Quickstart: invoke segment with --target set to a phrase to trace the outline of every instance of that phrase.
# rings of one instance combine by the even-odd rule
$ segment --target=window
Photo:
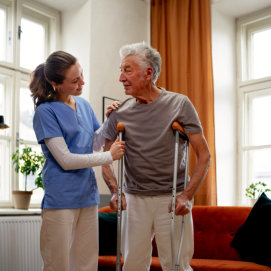
[[[12,62],[13,60],[13,39],[12,35],[13,31],[14,21],[12,17],[14,16],[14,1],[8,0],[1,0],[0,3],[0,61],[8,62]]]
[[[245,188],[252,183],[260,181],[266,183],[271,189],[271,125],[269,119],[271,115],[271,20],[271,13],[270,10],[262,14],[254,15],[238,20],[238,55],[240,56],[239,63],[238,93],[239,118],[239,160],[240,164],[239,169],[239,179],[242,180],[239,190],[239,202],[245,205],[246,201],[244,194]]]
[[[4,130],[0,130],[0,189],[0,199],[4,201],[9,201],[11,194],[11,157],[10,155],[11,151],[11,129],[6,129]],[[0,68],[0,115],[5,115],[5,122],[9,124],[12,118],[11,109],[12,92],[6,91],[13,88],[13,72],[6,69]]]
[[[56,49],[57,25],[59,18],[58,12],[31,1],[13,0],[0,0],[0,114],[4,115],[5,121],[11,128],[0,131],[0,206],[12,206],[11,190],[16,189],[21,189],[23,185],[23,176],[15,173],[12,166],[11,155],[17,148],[22,148],[24,144],[28,145],[37,151],[41,152],[40,146],[37,144],[32,122],[34,111],[34,105],[28,88],[31,70],[32,72],[37,65],[45,61],[48,54]],[[40,189],[35,189],[31,198],[31,206],[39,206],[44,192]],[[34,188],[34,178],[30,179],[28,189],[30,190]]]

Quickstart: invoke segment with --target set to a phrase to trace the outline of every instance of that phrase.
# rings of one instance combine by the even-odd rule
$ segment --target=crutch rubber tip
[[[124,125],[122,122],[119,122],[117,125],[117,133],[119,133],[119,131],[124,131],[125,130]]]
[[[177,130],[182,131],[180,132],[185,133],[183,127],[176,121],[175,120],[172,124],[172,128],[174,131]]]

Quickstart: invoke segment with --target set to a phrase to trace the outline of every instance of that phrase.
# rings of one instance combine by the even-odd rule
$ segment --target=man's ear
[[[148,67],[146,70],[147,77],[146,78],[146,79],[151,80],[153,75],[153,68],[152,67]]]

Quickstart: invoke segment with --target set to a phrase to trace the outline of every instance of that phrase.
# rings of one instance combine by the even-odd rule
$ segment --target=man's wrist
[[[109,189],[111,193],[112,197],[114,194],[118,194],[118,188],[114,185],[110,186],[109,184]]]

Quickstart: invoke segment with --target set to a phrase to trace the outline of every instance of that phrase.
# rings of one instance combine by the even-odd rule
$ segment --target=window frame
[[[0,61],[0,65],[2,63],[7,66],[11,65],[12,61],[13,62],[15,55],[14,57],[15,52],[14,48],[15,32],[15,22],[14,18],[15,8],[15,1],[13,0],[1,0],[0,3],[1,6],[5,8],[6,8],[7,16],[7,28],[6,26],[7,35],[9,38],[7,39],[7,43],[10,37],[10,44],[7,44],[6,45],[6,51],[7,55],[8,55],[6,60],[2,61]]]
[[[20,143],[32,145],[39,145],[36,141],[21,139],[19,134],[20,112],[19,108],[20,104],[20,97],[19,93],[21,85],[21,82],[29,81],[31,70],[21,67],[20,66],[20,41],[18,37],[18,26],[20,25],[22,17],[29,17],[34,21],[44,22],[47,26],[48,30],[48,41],[45,46],[46,50],[45,57],[50,53],[58,49],[60,42],[59,38],[60,28],[60,12],[51,8],[45,6],[39,3],[26,0],[0,0],[0,4],[5,3],[11,3],[13,8],[12,13],[12,51],[13,53],[11,61],[0,61],[0,74],[6,72],[12,76],[12,86],[10,90],[11,97],[9,109],[10,112],[5,112],[5,122],[9,124],[10,128],[7,130],[8,136],[4,133],[0,134],[0,139],[9,142],[10,146],[9,163],[10,165],[8,170],[10,178],[10,196],[8,201],[0,201],[0,207],[13,207],[11,194],[12,190],[19,188],[19,174],[15,173],[14,169],[12,165],[11,154],[19,148]],[[36,204],[31,204],[30,207],[40,207],[40,203]]]
[[[267,93],[271,93],[271,76],[269,76],[257,79],[251,79],[251,73],[252,57],[250,53],[251,45],[251,40],[250,40],[252,33],[258,30],[271,29],[271,8],[262,11],[260,11],[241,18],[237,19],[237,72],[238,70],[237,79],[237,115],[238,113],[237,122],[237,135],[238,145],[237,149],[238,161],[237,172],[238,186],[236,192],[237,203],[241,205],[247,205],[249,202],[245,195],[245,190],[252,182],[252,178],[250,178],[249,168],[246,168],[246,163],[245,156],[247,151],[266,149],[271,148],[271,143],[266,145],[260,145],[250,144],[246,138],[246,133],[248,130],[249,116],[249,112],[246,112],[247,108],[246,94],[254,93],[252,94],[260,97],[265,90],[269,89]]]
[[[14,128],[11,125],[12,121],[14,118],[14,112],[13,108],[14,106],[12,103],[13,100],[15,95],[14,94],[15,87],[14,74],[15,72],[11,70],[6,68],[0,67],[0,76],[7,77],[8,83],[8,87],[13,91],[6,91],[5,102],[5,104],[9,104],[5,107],[10,111],[5,116],[5,123],[8,123],[10,127],[9,129],[5,130],[5,133],[0,135],[0,140],[6,141],[7,145],[8,145],[10,150],[12,151],[12,144],[13,132]],[[12,156],[8,155],[7,168],[8,166],[8,174],[5,174],[5,177],[7,177],[11,188],[14,187],[14,182],[12,164],[11,157]],[[9,202],[0,200],[0,206],[3,207],[9,207]],[[9,191],[9,198],[11,198],[11,191]]]

